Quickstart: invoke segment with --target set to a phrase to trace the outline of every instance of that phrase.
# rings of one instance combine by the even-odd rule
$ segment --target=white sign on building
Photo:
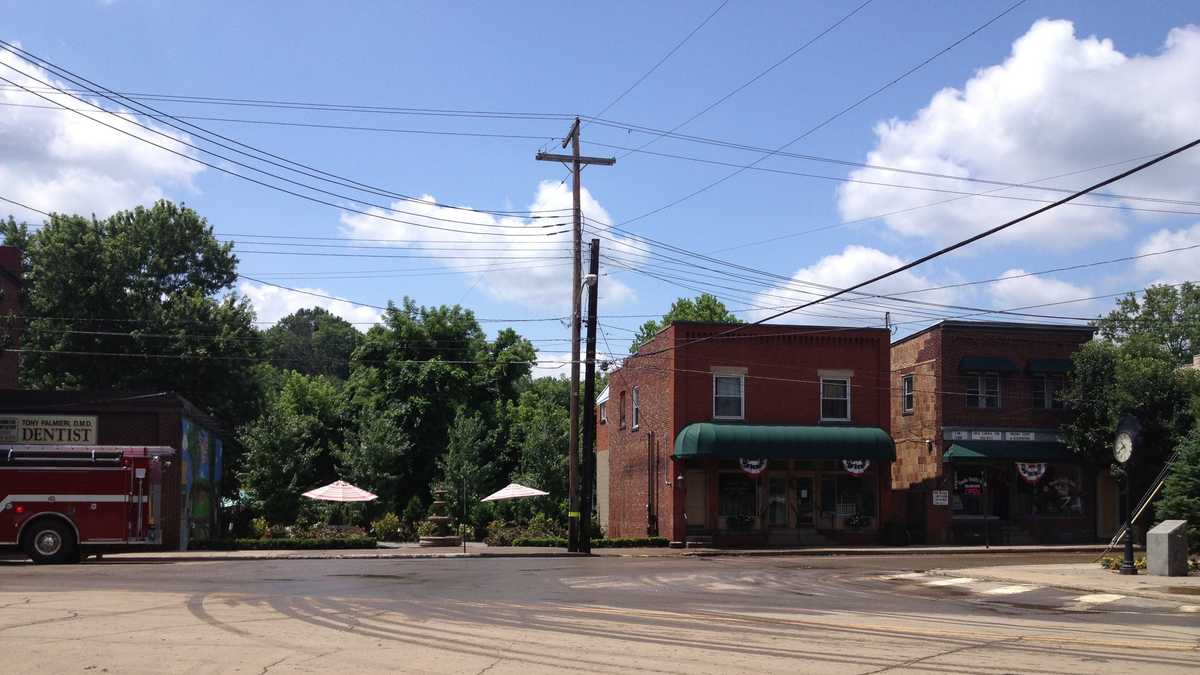
[[[0,443],[29,444],[97,445],[97,416],[51,415],[0,415]]]

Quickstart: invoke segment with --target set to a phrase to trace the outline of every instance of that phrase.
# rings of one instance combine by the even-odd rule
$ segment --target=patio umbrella
[[[510,483],[508,486],[482,499],[483,502],[505,500],[548,495],[549,493],[533,488],[514,483]]]
[[[339,502],[365,502],[377,499],[377,495],[371,493],[343,481],[339,480],[325,486],[303,493],[303,496],[316,500]]]

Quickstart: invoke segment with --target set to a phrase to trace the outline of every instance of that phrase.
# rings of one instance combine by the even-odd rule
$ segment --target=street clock
[[[1140,432],[1140,425],[1137,419],[1131,415],[1125,415],[1119,424],[1114,444],[1114,459],[1121,464],[1126,464],[1131,457]]]

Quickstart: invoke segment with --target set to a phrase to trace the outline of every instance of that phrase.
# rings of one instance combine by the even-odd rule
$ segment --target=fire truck
[[[0,548],[21,550],[36,563],[78,562],[88,555],[162,545],[163,478],[176,453],[168,447],[0,445]]]

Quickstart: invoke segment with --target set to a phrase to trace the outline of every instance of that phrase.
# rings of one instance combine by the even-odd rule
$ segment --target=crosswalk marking
[[[1200,605],[1183,605],[1179,607],[1179,612],[1190,613],[1200,613]]]
[[[918,572],[911,572],[909,573],[890,574],[879,577],[882,580],[895,580],[912,579],[927,578],[928,575]]]
[[[1009,595],[1023,593],[1033,591],[1041,588],[1037,586],[1021,585],[1012,585],[989,589],[982,591],[983,594],[992,595]]]
[[[1098,593],[1079,596],[1073,599],[1077,602],[1085,604],[1102,604],[1112,602],[1123,598],[1126,596],[1114,594]]]
[[[966,577],[959,577],[957,578],[947,578],[926,582],[926,586],[946,586],[966,584],[975,581],[975,579]]]

